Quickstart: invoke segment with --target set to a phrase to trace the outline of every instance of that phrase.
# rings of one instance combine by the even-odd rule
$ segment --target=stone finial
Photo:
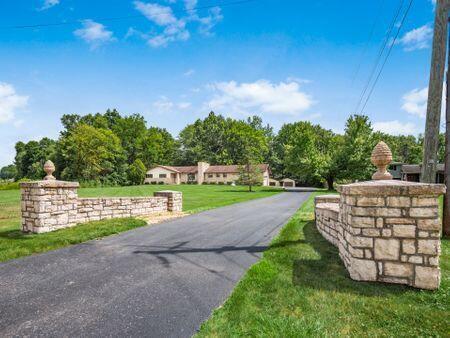
[[[372,180],[390,180],[394,177],[387,171],[387,167],[392,160],[392,154],[390,149],[386,143],[381,140],[375,147],[371,155],[371,160],[372,164],[376,166],[377,170],[372,176]]]
[[[53,162],[49,160],[47,160],[44,165],[44,170],[46,173],[47,174],[44,178],[44,180],[56,180],[56,178],[52,175],[55,170],[55,166]]]

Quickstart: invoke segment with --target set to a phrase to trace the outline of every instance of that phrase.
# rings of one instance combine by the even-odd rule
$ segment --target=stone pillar
[[[439,218],[438,197],[445,192],[445,186],[440,184],[427,184],[402,181],[381,180],[375,181],[363,182],[339,186],[338,190],[341,194],[339,209],[339,222],[341,226],[338,234],[340,255],[352,278],[356,280],[373,281],[406,284],[414,287],[426,289],[435,289],[439,287],[440,279],[439,259],[440,251],[440,235],[441,223]]]
[[[76,225],[77,221],[77,206],[78,202],[77,189],[79,186],[79,182],[68,182],[49,179],[44,181],[26,182],[20,183],[21,195],[22,231],[27,232],[40,233],[47,232]]]
[[[182,192],[176,191],[172,191],[169,190],[165,191],[159,191],[154,193],[154,196],[159,197],[166,197],[168,200],[168,211],[175,212],[181,212],[182,210]]]

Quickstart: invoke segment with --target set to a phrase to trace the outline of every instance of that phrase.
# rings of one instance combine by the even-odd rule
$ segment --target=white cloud
[[[395,120],[391,121],[377,122],[373,124],[373,130],[378,131],[393,135],[407,135],[416,134],[417,132],[416,126],[412,123],[408,122],[408,123],[401,122],[397,120]]]
[[[44,2],[41,8],[39,9],[41,10],[45,10],[50,8],[54,6],[59,4],[61,2],[58,0],[44,0]]]
[[[161,112],[167,112],[171,111],[174,106],[174,103],[169,100],[166,96],[161,96],[159,100],[158,100],[153,103],[153,107],[157,110],[157,112],[163,113]]]
[[[187,70],[187,71],[182,74],[187,77],[192,76],[195,72],[195,70],[194,69],[191,69]]]
[[[191,35],[187,25],[191,23],[197,23],[199,32],[205,35],[212,35],[211,30],[218,22],[222,20],[221,9],[217,7],[212,8],[208,11],[208,15],[204,17],[200,17],[195,9],[197,5],[197,0],[184,0],[185,9],[188,11],[186,16],[179,18],[175,15],[171,7],[162,5],[157,3],[148,3],[140,1],[134,1],[135,9],[144,15],[150,21],[160,28],[158,33],[146,34],[135,30],[127,32],[127,37],[131,35],[137,35],[146,40],[151,47],[166,47],[169,43],[177,41],[185,41],[189,39]],[[172,4],[176,2],[172,0],[165,2]]]
[[[402,38],[398,40],[398,44],[402,45],[405,51],[411,51],[429,48],[430,47],[433,33],[433,29],[429,25],[425,25],[418,28],[412,30],[404,34]]]
[[[276,114],[297,115],[308,110],[314,103],[311,96],[301,91],[299,83],[293,81],[276,84],[266,80],[261,80],[251,83],[238,83],[234,81],[215,83],[209,86],[215,93],[214,97],[206,104],[207,108],[213,110],[226,113],[254,114],[263,113]]]
[[[401,108],[408,113],[414,115],[424,118],[426,115],[427,102],[428,94],[428,87],[421,89],[414,89],[406,94],[402,97],[403,103]]]
[[[181,109],[186,109],[190,107],[191,105],[191,103],[189,102],[181,102],[177,104],[177,107]]]
[[[89,19],[88,20],[84,20],[82,24],[83,28],[78,29],[73,32],[78,37],[82,39],[90,45],[92,49],[94,49],[107,42],[115,41],[115,38],[113,36],[113,32],[106,29],[106,28],[103,24],[95,22]]]
[[[17,94],[14,87],[10,84],[0,82],[0,123],[4,123],[13,120],[17,111],[21,109],[26,107],[28,102],[29,96],[22,96]]]

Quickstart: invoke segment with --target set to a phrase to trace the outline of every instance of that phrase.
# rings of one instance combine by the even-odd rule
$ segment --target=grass
[[[442,240],[441,272],[442,280],[440,289],[434,292],[414,289],[406,286],[351,281],[338,255],[338,250],[324,239],[316,230],[313,220],[313,196],[321,193],[314,193],[283,229],[257,264],[253,265],[238,285],[223,306],[215,310],[210,318],[201,327],[197,337],[308,337],[312,336],[329,337],[340,337],[344,336],[369,337],[449,336],[450,328],[448,319],[450,314],[450,240]]]
[[[20,231],[20,190],[5,190],[0,192],[0,261],[5,261],[11,259],[52,250],[74,244],[115,234],[138,227],[146,225],[145,221],[134,219],[118,219],[87,223],[71,228],[43,234],[25,234]],[[281,191],[279,190],[258,187],[254,193],[247,193],[245,187],[218,186],[206,185],[202,186],[192,185],[169,186],[148,185],[144,186],[119,187],[97,188],[79,188],[79,197],[93,197],[102,196],[106,197],[119,196],[152,196],[154,191],[171,189],[183,192],[184,211],[192,213],[257,198],[268,197]]]

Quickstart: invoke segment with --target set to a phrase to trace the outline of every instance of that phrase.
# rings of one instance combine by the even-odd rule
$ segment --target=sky
[[[18,141],[38,140],[43,137],[57,138],[62,128],[60,119],[63,114],[84,114],[102,112],[109,108],[116,108],[124,115],[141,113],[149,125],[167,128],[175,137],[185,125],[205,116],[212,110],[225,116],[242,119],[257,114],[277,130],[285,123],[307,120],[339,133],[344,131],[346,118],[353,113],[363,113],[370,116],[374,129],[394,134],[418,134],[424,131],[434,12],[433,0],[415,0],[402,24],[409,0],[372,0],[362,1],[316,0],[139,0],[106,1],[102,0],[6,0],[0,2],[0,166],[12,163],[14,158],[14,144]],[[358,105],[384,40],[388,41],[380,65],[393,42],[391,53],[367,104]],[[400,15],[395,16],[401,3]]]

